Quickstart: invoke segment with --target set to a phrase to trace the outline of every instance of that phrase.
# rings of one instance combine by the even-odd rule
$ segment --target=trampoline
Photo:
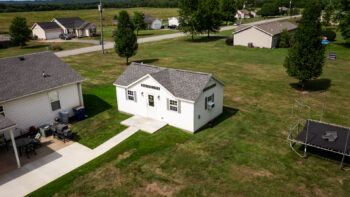
[[[292,118],[295,112],[294,107],[295,104],[300,107],[299,110],[299,115],[303,110],[300,109],[306,109],[308,114],[308,118],[299,118],[296,124],[292,125],[290,132],[287,138],[290,142],[290,146],[292,150],[302,158],[306,158],[307,154],[307,147],[311,147],[338,154],[342,155],[340,167],[341,169],[345,170],[343,165],[345,156],[350,156],[350,128],[338,125],[322,122],[322,114],[320,117],[320,121],[310,119],[310,114],[311,108],[295,99],[294,100],[292,111]],[[300,144],[304,145],[304,154],[301,154],[294,148],[295,144]],[[323,107],[326,105],[324,103]],[[322,109],[323,114],[324,109]]]

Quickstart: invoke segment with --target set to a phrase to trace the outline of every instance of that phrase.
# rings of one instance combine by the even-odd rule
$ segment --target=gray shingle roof
[[[58,24],[54,22],[37,22],[36,24],[40,26],[41,28],[46,30],[49,29],[61,29],[60,26],[56,25]]]
[[[256,25],[241,25],[235,30],[235,34],[249,28],[254,27],[263,31],[273,36],[281,33],[283,29],[287,29],[289,31],[294,30],[298,27],[297,26],[290,22],[267,22],[269,23],[265,23]]]
[[[212,74],[208,73],[197,72],[191,71],[166,68],[149,65],[132,62],[128,67],[120,76],[115,82],[114,85],[128,86],[142,77],[148,74],[151,76],[176,97],[188,100],[195,101],[200,95],[202,91],[206,85],[213,76]],[[223,84],[220,80],[219,82]]]
[[[51,52],[40,52],[42,53],[37,53],[0,59],[0,102],[17,98],[43,91],[59,87],[65,85],[80,82],[85,80],[82,76],[59,58]],[[43,77],[43,72],[47,74],[47,77]]]
[[[72,17],[68,18],[54,18],[65,27],[68,28],[76,29],[80,29],[83,27],[81,26],[86,26],[86,23],[90,23],[88,22],[83,20],[79,17]]]
[[[6,129],[10,127],[15,126],[16,124],[2,115],[0,115],[0,130]]]

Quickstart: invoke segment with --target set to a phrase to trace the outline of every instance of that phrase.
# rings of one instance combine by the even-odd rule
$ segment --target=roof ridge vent
[[[43,78],[46,78],[51,76],[49,75],[46,73],[44,72],[46,71],[42,71],[42,74]]]

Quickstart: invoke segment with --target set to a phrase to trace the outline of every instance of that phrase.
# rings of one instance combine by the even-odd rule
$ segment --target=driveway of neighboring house
[[[97,46],[94,46],[77,49],[58,52],[54,53],[59,57],[63,57],[81,54],[93,52],[102,50],[101,46],[97,45]],[[138,39],[138,43],[144,43],[163,40],[168,39],[176,38],[185,36],[188,34],[180,33],[173,33],[175,34],[170,34],[155,36],[144,38],[142,38]],[[275,18],[258,21],[245,24],[246,25],[253,25],[283,20],[291,18],[289,16],[287,17]],[[235,29],[239,26],[225,26],[220,29],[220,31],[231,30]],[[114,43],[112,42],[105,42],[104,49],[110,49],[114,47]],[[68,40],[69,42],[73,41],[74,42],[78,42],[93,41],[93,40],[74,39],[72,40]],[[295,17],[299,17],[302,15],[297,15],[299,16],[292,16]],[[95,41],[93,42],[97,42],[96,45],[100,41]]]

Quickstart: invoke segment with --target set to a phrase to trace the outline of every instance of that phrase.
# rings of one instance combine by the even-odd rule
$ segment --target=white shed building
[[[47,40],[52,39],[57,39],[62,32],[63,34],[63,29],[54,22],[36,22],[32,27],[32,33],[34,38],[35,36],[39,39]]]
[[[37,53],[0,59],[0,114],[15,123],[17,128],[28,130],[30,126],[39,126],[52,123],[61,110],[68,111],[71,117],[73,114],[72,108],[83,105],[83,101],[81,84],[85,79],[68,65],[51,52]],[[9,139],[9,133],[5,132],[6,139]],[[15,131],[13,135],[17,136],[21,133]]]
[[[162,24],[162,20],[157,18],[155,18],[149,15],[146,15],[144,19],[144,21],[147,25],[147,29],[153,29],[153,30],[157,29],[161,29]]]
[[[256,25],[242,25],[238,27],[234,33],[234,45],[246,46],[251,45],[253,47],[268,48],[273,48],[277,47],[279,42],[281,33],[284,29],[288,30],[292,35],[298,27],[290,22],[270,22]]]
[[[224,83],[211,74],[191,71],[173,69],[160,67],[138,63],[131,63],[114,84],[116,87],[118,106],[119,111],[130,114],[143,116],[166,122],[170,125],[193,133],[221,114],[223,110],[223,97]]]

